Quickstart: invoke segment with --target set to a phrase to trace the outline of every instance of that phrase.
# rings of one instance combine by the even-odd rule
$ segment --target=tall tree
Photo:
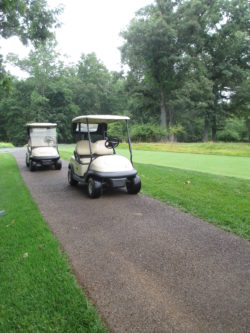
[[[144,8],[137,12],[136,16],[131,22],[127,30],[121,34],[125,41],[124,45],[121,48],[122,56],[122,60],[129,65],[131,71],[136,73],[139,80],[147,80],[157,87],[157,92],[159,101],[161,125],[164,129],[174,124],[174,111],[171,103],[174,91],[180,86],[180,68],[178,64],[181,59],[181,52],[178,43],[176,24],[176,7],[179,1],[163,0],[157,0],[155,5],[151,5]]]
[[[105,66],[99,61],[94,53],[85,55],[83,54],[77,66],[77,76],[80,82],[78,90],[78,98],[76,102],[82,110],[82,113],[86,113],[90,114],[97,113],[108,113],[110,109],[109,105],[109,101],[108,97],[110,92],[110,86],[111,78],[110,74]]]
[[[248,0],[218,0],[214,1],[206,0],[193,0],[184,2],[180,8],[179,13],[182,23],[181,32],[180,37],[187,41],[184,48],[194,63],[201,63],[206,66],[205,78],[212,83],[212,104],[209,111],[204,112],[205,134],[205,139],[207,139],[208,123],[210,122],[212,129],[212,139],[216,140],[217,123],[218,118],[225,117],[228,103],[238,85],[245,79],[245,75],[249,62],[249,38],[247,29],[249,17],[248,4]]]

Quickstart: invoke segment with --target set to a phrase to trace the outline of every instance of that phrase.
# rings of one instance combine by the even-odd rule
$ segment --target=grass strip
[[[231,143],[219,142],[217,143],[209,142],[206,143],[133,143],[132,145],[135,150],[157,151],[162,152],[190,153],[197,154],[217,155],[234,156],[250,157],[250,143]],[[127,144],[123,143],[118,146],[121,148],[127,148]]]
[[[14,159],[10,154],[0,154],[0,279],[0,332],[94,332],[106,332],[105,328],[98,317],[96,311],[83,294],[82,289],[78,286],[69,266],[66,256],[61,253],[59,244],[49,230],[29,192],[25,186]]]
[[[142,180],[142,193],[146,194],[192,214],[202,218],[223,229],[234,233],[246,239],[250,240],[250,181],[234,178],[210,175],[197,172],[181,170],[165,167],[151,165],[137,164],[135,166]]]
[[[220,176],[199,172],[147,164],[135,163],[135,166],[142,180],[142,193],[146,194],[206,220],[213,224],[218,226],[227,231],[232,232],[246,239],[250,240],[250,180],[246,180],[238,178]],[[62,158],[69,160],[72,155],[72,150],[68,146],[65,150],[61,146],[60,153]]]
[[[0,148],[10,148],[14,147],[12,143],[0,142]]]

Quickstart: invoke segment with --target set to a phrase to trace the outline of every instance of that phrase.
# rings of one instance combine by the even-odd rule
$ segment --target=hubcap
[[[88,183],[88,189],[90,196],[93,192],[93,182],[91,178]]]

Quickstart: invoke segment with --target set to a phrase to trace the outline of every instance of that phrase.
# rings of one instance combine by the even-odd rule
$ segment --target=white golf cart
[[[129,117],[124,116],[104,115],[89,115],[76,117],[72,121],[72,132],[77,142],[74,153],[70,160],[68,172],[68,183],[73,186],[79,183],[87,184],[88,194],[90,198],[97,198],[101,196],[103,187],[118,188],[126,186],[128,193],[133,194],[137,194],[141,188],[141,182],[136,170],[133,168],[132,157],[132,152],[129,134],[128,125]],[[118,121],[125,121],[127,129],[128,142],[130,153],[130,161],[123,156],[117,155],[115,149],[119,144],[119,138],[107,138],[107,127],[109,123],[117,122]]]
[[[56,170],[60,170],[62,166],[57,146],[56,129],[57,124],[53,123],[27,123],[28,141],[26,156],[26,164],[30,171],[35,171],[37,166],[47,166],[54,165]]]

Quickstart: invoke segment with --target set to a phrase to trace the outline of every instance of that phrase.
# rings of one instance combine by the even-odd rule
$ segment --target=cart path
[[[135,333],[200,332],[250,332],[250,243],[238,237],[223,231],[205,222],[155,200],[141,195],[130,196],[123,190],[106,192],[99,200],[88,199],[85,186],[70,187],[67,183],[67,162],[63,162],[62,171],[43,170],[32,173],[25,167],[24,150],[17,150],[12,153],[16,158],[24,180],[50,228],[66,252],[74,272],[89,298],[93,301],[110,332],[120,333],[131,332]]]

